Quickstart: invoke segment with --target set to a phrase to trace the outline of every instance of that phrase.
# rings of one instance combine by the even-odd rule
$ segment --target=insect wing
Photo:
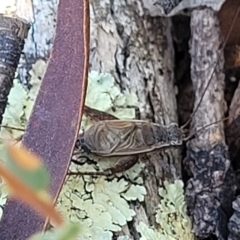
[[[104,156],[119,156],[129,154],[127,155],[149,152],[155,149],[166,147],[171,145],[171,139],[175,140],[181,144],[174,144],[177,145],[181,145],[183,136],[181,131],[175,131],[178,128],[176,124],[172,124],[168,126],[163,126],[146,121],[133,120],[129,121],[115,120],[110,120],[108,121],[101,121],[93,125],[84,135],[84,143],[87,148],[93,153]],[[172,136],[173,130],[176,132],[176,134]]]

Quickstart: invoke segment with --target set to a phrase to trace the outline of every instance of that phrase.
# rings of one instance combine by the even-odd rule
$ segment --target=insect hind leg
[[[89,175],[98,176],[109,176],[114,175],[114,174],[123,172],[129,169],[134,166],[137,162],[138,160],[138,156],[126,156],[128,157],[123,157],[118,160],[113,166],[106,169],[102,171],[90,172],[68,172],[68,174],[66,175],[73,176]]]

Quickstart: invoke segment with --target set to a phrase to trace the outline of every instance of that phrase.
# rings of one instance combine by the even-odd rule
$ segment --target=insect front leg
[[[138,155],[133,155],[131,156],[121,157],[113,166],[105,170],[106,172],[107,170],[110,174],[110,175],[126,171],[127,170],[134,166],[137,163],[138,159]]]
[[[121,157],[113,166],[106,169],[102,171],[92,172],[68,172],[68,175],[72,176],[83,175],[93,175],[97,176],[101,175],[106,176],[110,176],[114,174],[123,172],[129,169],[135,165],[137,163],[138,159],[138,155],[133,155],[131,156]]]
[[[95,109],[89,107],[85,105],[84,108],[84,114],[89,117],[92,121],[107,120],[117,120],[118,118],[108,113]]]

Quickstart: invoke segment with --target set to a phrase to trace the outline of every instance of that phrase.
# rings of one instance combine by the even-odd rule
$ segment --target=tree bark
[[[174,76],[173,69],[174,57],[171,34],[171,19],[160,17],[152,17],[144,10],[142,1],[118,1],[118,4],[108,1],[101,1],[101,6],[99,1],[91,1],[91,7],[92,11],[91,20],[90,69],[100,72],[109,72],[114,76],[117,83],[121,89],[133,92],[138,96],[141,119],[147,120],[166,125],[177,121],[175,91],[173,84]],[[136,213],[134,220],[125,227],[124,232],[135,239],[140,238],[135,226],[142,221],[147,225],[157,227],[155,215],[160,199],[158,192],[159,187],[163,185],[164,180],[171,182],[177,179],[181,179],[181,164],[179,151],[175,149],[169,149],[165,151],[158,151],[147,154],[147,159],[145,168],[143,172],[144,185],[148,191],[143,204],[136,201],[132,207]]]
[[[24,20],[16,17],[16,18],[0,14],[0,37],[1,41],[0,52],[0,124],[2,123],[2,119],[7,103],[9,93],[13,84],[13,81],[15,74],[24,45],[24,41],[27,36],[30,24]]]
[[[112,74],[122,91],[127,90],[134,93],[138,96],[139,102],[140,115],[141,119],[152,121],[160,124],[167,125],[173,122],[178,122],[177,117],[174,82],[174,55],[171,34],[171,18],[152,17],[151,9],[146,9],[143,1],[101,1],[91,1],[91,33],[90,70],[96,70],[100,72],[108,72]],[[147,193],[144,202],[135,201],[129,204],[136,214],[131,222],[124,226],[120,232],[114,233],[114,237],[126,235],[131,239],[140,239],[140,235],[137,227],[141,222],[150,227],[159,227],[155,216],[161,200],[158,191],[160,187],[164,187],[166,182],[172,183],[176,180],[181,179],[181,158],[179,149],[171,149],[173,148],[147,154],[147,159],[140,158],[140,161],[144,161],[145,167],[142,176]],[[54,20],[56,17],[56,1],[40,1],[34,1],[35,22],[28,36],[33,36],[27,40],[24,51],[26,53],[22,59],[22,64],[19,69],[20,78],[23,83],[27,83],[28,70],[31,69],[32,64],[41,58],[48,59],[54,35]]]
[[[178,122],[177,117],[174,83],[174,55],[171,36],[171,19],[158,17],[158,8],[153,5],[154,1],[142,0],[120,1],[99,0],[91,2],[91,33],[90,70],[95,70],[99,72],[109,72],[114,76],[116,83],[123,91],[128,90],[136,94],[139,100],[140,118],[165,125],[174,122]],[[217,235],[219,239],[226,239],[228,234],[227,221],[231,208],[235,186],[224,137],[223,127],[220,123],[207,129],[197,138],[188,144],[188,155],[185,162],[189,165],[193,177],[188,183],[186,192],[190,210],[194,223],[194,229],[198,236],[205,237],[211,235]],[[194,117],[192,125],[192,132],[206,125],[222,118],[224,114],[223,87],[223,77],[221,73],[223,66],[222,58],[216,59],[216,55],[220,50],[219,31],[216,16],[207,10],[195,10],[192,15],[192,31],[193,37],[191,50],[192,58],[192,76],[196,100],[195,109],[201,97],[211,74],[209,71],[211,63],[221,62],[217,65],[217,75],[213,74],[213,80],[200,108]],[[168,149],[147,154],[147,159],[141,158],[145,165],[142,175],[147,193],[143,203],[137,201],[131,202],[131,207],[136,213],[132,221],[122,228],[120,232],[114,234],[114,238],[125,234],[131,239],[140,239],[137,225],[142,222],[151,227],[159,227],[155,216],[161,197],[158,193],[159,187],[164,186],[165,181],[171,182],[182,178],[181,157],[178,149]],[[24,51],[25,55],[22,61],[22,65],[19,69],[21,82],[25,83],[28,76],[28,71],[39,58],[48,59],[54,35],[57,0],[34,0],[35,22],[30,34],[33,38],[27,40]],[[229,29],[229,12],[219,13],[222,21],[224,35],[226,36]],[[200,26],[200,19],[212,23],[212,28],[205,26]],[[236,211],[229,226],[233,229],[237,221],[235,215],[240,211]],[[205,224],[205,218],[210,216],[212,221]],[[235,202],[235,208],[239,209],[238,198]],[[239,32],[235,31],[234,40],[238,38]],[[209,30],[213,38],[207,36]],[[227,2],[237,2],[231,0]],[[213,185],[211,181],[216,181]]]
[[[29,72],[34,64],[40,59],[47,61],[50,55],[50,51],[52,47],[56,24],[56,15],[58,0],[33,0],[34,22],[31,27],[29,31],[28,37],[25,43],[24,48],[24,53],[21,57],[19,66],[18,68],[19,78],[22,83],[28,85],[31,75]],[[39,78],[43,78],[43,76],[39,75]]]
[[[196,133],[196,137],[188,143],[188,150],[185,162],[189,167],[192,177],[187,183],[186,194],[190,214],[193,220],[194,231],[198,237],[205,238],[215,234],[218,239],[229,239],[228,221],[232,213],[232,202],[235,198],[236,182],[228,153],[228,148],[225,141],[223,122],[218,120],[223,119],[225,109],[224,92],[224,78],[223,69],[224,63],[223,52],[219,25],[217,17],[215,12],[209,8],[193,10],[191,17],[191,25],[192,37],[190,46],[191,60],[191,76],[195,93],[195,104],[191,126],[193,132],[212,123],[216,123],[207,127],[202,131]]]

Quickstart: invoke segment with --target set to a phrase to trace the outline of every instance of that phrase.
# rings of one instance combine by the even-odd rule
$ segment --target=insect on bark
[[[81,174],[92,175],[110,175],[128,170],[130,168],[138,161],[137,155],[164,148],[181,146],[184,141],[188,140],[191,136],[186,137],[183,129],[179,127],[175,122],[168,125],[160,125],[152,122],[140,120],[127,120],[129,121],[119,120],[114,116],[98,110],[85,106],[84,112],[93,119],[112,119],[110,120],[101,120],[92,125],[87,131],[80,135],[76,143],[76,147],[83,150],[85,152],[94,154],[105,157],[110,157],[119,156],[119,160],[111,167],[101,172],[85,172],[79,173],[70,172],[69,175],[77,175]]]
[[[82,174],[109,175],[117,172],[121,172],[133,166],[137,161],[136,155],[171,146],[178,146],[182,145],[183,141],[187,140],[184,133],[183,128],[179,128],[177,124],[174,123],[167,126],[164,126],[146,121],[134,120],[131,121],[115,120],[113,116],[109,116],[109,120],[100,121],[88,129],[78,140],[76,146],[88,152],[102,156],[120,156],[121,158],[114,166],[102,172],[94,172],[84,173]],[[91,114],[96,116],[105,114],[89,108],[86,108],[87,112],[92,112]],[[202,96],[202,97],[192,115],[194,115],[198,108],[209,85],[208,84]],[[215,67],[209,79],[210,83],[215,70]],[[227,39],[224,44],[224,46],[226,45]],[[75,173],[71,173],[73,176]],[[76,173],[77,174],[77,175],[82,173]],[[124,156],[128,155],[128,157]]]
[[[96,155],[109,157],[114,156],[118,156],[120,157],[113,167],[111,167],[101,172],[88,172],[82,174],[97,175],[111,175],[115,173],[122,172],[133,166],[138,160],[137,155],[153,151],[157,149],[162,149],[171,146],[181,146],[185,139],[185,135],[183,131],[176,123],[172,123],[167,126],[160,125],[152,122],[139,120],[130,120],[126,121],[122,120],[118,120],[113,116],[105,113],[85,106],[85,112],[92,117],[109,118],[113,120],[105,120],[99,121],[90,127],[84,134],[80,135],[76,143],[76,147],[85,151],[86,152],[96,154]],[[70,175],[74,175],[76,173],[69,173]]]

